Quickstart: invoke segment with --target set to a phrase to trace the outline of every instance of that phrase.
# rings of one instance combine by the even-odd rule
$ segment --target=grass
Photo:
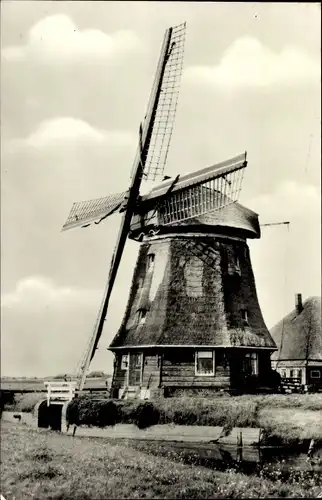
[[[18,412],[32,412],[36,404],[40,401],[46,399],[46,394],[37,392],[30,392],[32,393],[20,394],[15,394],[14,399],[14,404],[6,404],[4,410],[10,410]]]
[[[74,438],[47,431],[29,429],[23,426],[2,422],[1,471],[2,494],[8,500],[16,498],[23,500],[31,497],[43,500],[81,500],[114,498],[119,499],[134,498],[270,498],[316,498],[322,489],[317,479],[299,478],[286,481],[276,476],[274,481],[256,476],[247,476],[232,470],[226,472],[212,471],[201,467],[188,465],[162,457],[148,455],[139,450],[94,438]]]

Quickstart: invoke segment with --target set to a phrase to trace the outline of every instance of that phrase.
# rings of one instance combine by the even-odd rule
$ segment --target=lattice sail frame
[[[184,23],[172,28],[168,54],[169,54],[163,77],[160,96],[156,113],[148,152],[146,158],[142,158],[144,165],[144,179],[153,181],[163,176],[164,170],[168,155],[169,149],[175,118],[177,106],[183,65],[186,28],[186,23]],[[152,99],[154,90],[152,90],[149,105]]]
[[[160,225],[169,225],[195,217],[201,216],[215,210],[218,210],[228,205],[238,201],[241,189],[244,171],[247,165],[246,152],[226,161],[188,175],[180,177],[176,183],[171,185],[171,181],[168,181],[153,189],[145,200],[151,200],[155,198],[158,220]]]
[[[121,209],[124,202],[126,202],[127,191],[120,193],[114,193],[105,197],[84,201],[74,203],[67,219],[62,229],[63,231],[69,229],[76,227],[80,227],[102,218],[106,217]]]
[[[172,28],[169,43],[168,57],[162,79],[160,96],[155,114],[153,118],[153,126],[146,158],[141,157],[144,167],[144,180],[155,180],[163,175],[164,170],[167,159],[171,137],[173,129],[178,99],[183,64],[186,29],[186,22]],[[86,225],[110,215],[122,207],[123,202],[126,203],[126,196],[127,192],[123,192],[96,199],[74,203],[62,230],[65,230]],[[148,106],[143,128],[147,125],[148,116],[158,85],[158,71],[157,71]],[[163,63],[163,50],[162,48],[158,68]],[[169,31],[168,29],[164,41],[165,45]],[[140,149],[141,143],[137,154],[141,156]]]

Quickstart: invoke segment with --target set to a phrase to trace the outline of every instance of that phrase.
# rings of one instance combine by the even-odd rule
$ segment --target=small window
[[[212,351],[197,351],[195,357],[195,374],[197,375],[208,376],[213,376],[215,371],[214,360],[214,352]]]
[[[245,369],[246,375],[258,375],[258,354],[254,352],[250,353],[245,354]]]
[[[138,323],[140,324],[144,324],[146,320],[146,310],[144,309],[139,309],[138,312]]]
[[[302,379],[302,371],[303,370],[299,369],[297,371],[297,378]]]
[[[290,371],[290,378],[293,378],[294,376],[294,371],[292,368]]]
[[[248,326],[249,322],[248,324],[248,313],[247,309],[241,309],[241,314],[243,325],[244,326]]]
[[[125,354],[121,356],[121,370],[127,370],[128,366],[128,356],[129,358],[128,354]]]
[[[311,378],[315,378],[317,379],[321,378],[321,374],[320,370],[312,370],[310,373]]]
[[[240,264],[239,257],[237,256],[235,256],[235,272],[240,275],[241,273]]]
[[[234,275],[241,275],[240,263],[239,258],[236,254],[234,250],[231,251],[233,252],[229,255],[228,253],[228,274],[233,276]]]
[[[155,255],[153,254],[148,254],[147,258],[147,262],[148,268],[149,271],[153,269],[153,267],[155,259]]]
[[[282,370],[281,373],[282,378],[286,378],[286,370]]]

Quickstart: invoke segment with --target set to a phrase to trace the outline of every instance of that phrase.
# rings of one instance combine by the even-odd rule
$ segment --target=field
[[[277,474],[271,480],[258,476],[248,476],[231,470],[227,472],[214,471],[201,467],[187,465],[164,457],[147,455],[140,450],[99,439],[71,437],[44,430],[33,430],[21,425],[12,424],[1,422],[1,472],[2,494],[8,500],[16,498],[23,500],[31,497],[43,500],[73,499],[78,500],[116,498],[275,498],[283,497],[296,498],[316,498],[321,492],[322,487],[318,479],[303,475],[291,477],[286,481]]]
[[[45,381],[56,380],[52,377],[44,378],[17,378],[1,377],[1,389],[5,390],[26,391],[35,391],[40,392],[46,390],[44,383]],[[85,389],[102,389],[106,388],[106,377],[87,377],[85,384]]]

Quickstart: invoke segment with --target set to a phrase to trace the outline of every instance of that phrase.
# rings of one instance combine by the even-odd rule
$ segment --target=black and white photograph
[[[322,338],[321,315],[321,4],[316,2],[258,2],[50,0],[2,0],[1,5],[1,381],[0,393],[1,438],[1,500],[48,500],[272,498],[322,498]]]

